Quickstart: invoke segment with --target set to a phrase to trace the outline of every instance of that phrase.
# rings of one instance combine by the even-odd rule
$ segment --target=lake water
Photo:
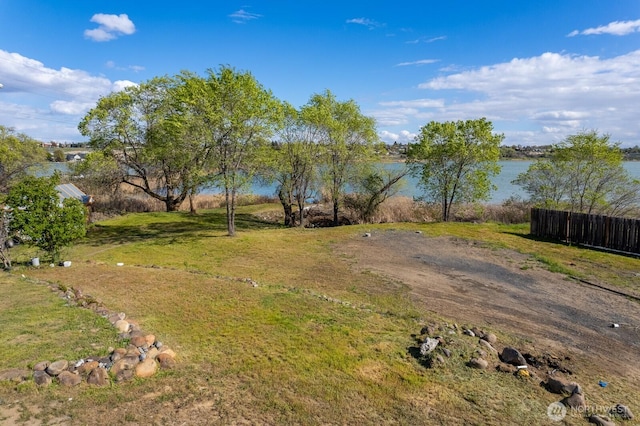
[[[513,196],[519,196],[526,200],[527,194],[518,186],[511,183],[519,174],[525,172],[533,161],[520,160],[516,161],[511,161],[500,161],[501,171],[498,175],[493,178],[493,182],[496,186],[498,190],[492,192],[488,203],[499,204]],[[417,197],[423,194],[418,186],[418,179],[408,175],[404,180],[404,184],[402,189],[398,195],[412,197]],[[275,185],[263,186],[265,185],[254,184],[248,192],[258,195],[272,196],[275,195]],[[630,174],[634,178],[640,179],[640,161],[631,161],[629,162],[624,162],[624,167]],[[66,163],[49,163],[47,169],[51,174],[55,170],[65,171],[69,170]],[[399,170],[403,167],[405,167],[404,163],[386,163],[382,166],[391,170]],[[208,194],[218,193],[221,191],[216,188],[207,188],[202,192]]]

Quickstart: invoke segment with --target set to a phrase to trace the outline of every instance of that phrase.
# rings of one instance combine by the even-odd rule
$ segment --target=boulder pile
[[[586,419],[591,423],[601,425],[614,425],[614,420],[631,420],[635,417],[626,405],[617,404],[606,413],[594,414],[590,412],[582,387],[565,376],[574,374],[565,362],[572,360],[568,357],[560,358],[547,353],[540,356],[535,356],[529,353],[523,353],[513,346],[504,346],[498,351],[497,346],[497,335],[474,327],[460,327],[456,324],[437,324],[423,326],[419,334],[412,335],[416,340],[417,346],[409,348],[409,352],[423,365],[429,369],[445,363],[447,358],[451,358],[453,347],[463,348],[460,356],[467,357],[466,367],[487,371],[491,366],[498,372],[510,373],[523,380],[538,383],[551,393],[563,396],[559,403],[577,413],[590,414]],[[469,355],[469,344],[457,345],[468,338],[477,339],[473,353]]]
[[[63,386],[76,386],[83,382],[97,386],[104,386],[136,378],[149,378],[162,369],[173,369],[176,365],[176,353],[157,339],[155,335],[142,331],[136,323],[128,319],[125,313],[111,313],[101,303],[90,296],[85,296],[80,289],[50,286],[51,289],[67,300],[69,304],[89,309],[106,318],[118,330],[120,339],[129,343],[124,347],[110,348],[107,355],[97,355],[73,361],[66,360],[42,361],[37,363],[32,370],[12,369],[0,373],[0,380],[7,380],[19,383],[32,378],[38,386],[47,386],[55,382]]]

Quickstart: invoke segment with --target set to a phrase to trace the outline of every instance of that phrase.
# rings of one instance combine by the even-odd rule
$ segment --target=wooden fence
[[[558,240],[573,244],[584,245],[618,251],[633,254],[640,254],[640,220],[634,219],[561,211],[533,208],[531,212],[531,221],[530,232],[533,236]]]

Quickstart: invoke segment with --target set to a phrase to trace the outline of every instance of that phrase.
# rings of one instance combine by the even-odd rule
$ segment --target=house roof
[[[56,186],[55,188],[58,192],[61,201],[67,198],[74,198],[80,200],[84,204],[88,204],[92,202],[92,197],[86,194],[73,184],[69,183],[67,184],[61,184]]]

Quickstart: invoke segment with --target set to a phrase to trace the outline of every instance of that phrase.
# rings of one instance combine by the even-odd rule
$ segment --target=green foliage
[[[564,141],[554,146],[548,158],[539,160],[532,164],[526,172],[519,175],[513,183],[522,187],[531,196],[531,201],[541,208],[560,209],[588,213],[599,213],[613,215],[623,215],[640,202],[640,182],[631,178],[623,166],[623,154],[617,144],[610,144],[608,135],[600,135],[595,131],[584,131],[575,135],[568,136]]]
[[[367,172],[371,161],[377,157],[378,140],[375,120],[362,114],[356,102],[352,100],[341,102],[328,90],[323,93],[313,95],[308,103],[303,107],[302,112],[303,117],[315,130],[316,139],[322,147],[323,166],[321,170],[322,179],[333,203],[334,225],[339,225],[339,206],[348,185],[361,179]]]
[[[408,169],[402,169],[398,171],[385,170],[383,167],[377,169],[373,169],[360,180],[354,183],[355,192],[347,200],[348,205],[355,210],[361,222],[369,223],[378,210],[381,204],[390,197],[396,194],[401,186],[402,180],[408,173]]]
[[[62,148],[58,148],[54,150],[52,154],[52,160],[55,162],[62,162],[66,161],[66,156],[64,150],[60,149]]]
[[[14,132],[13,129],[0,125],[0,194],[7,192],[12,183],[26,175],[28,169],[33,166],[46,160],[46,152],[41,146],[39,142],[23,134]]]
[[[409,145],[407,154],[413,174],[420,178],[420,184],[425,190],[427,200],[441,203],[443,221],[449,221],[451,208],[454,203],[474,202],[488,199],[493,186],[490,179],[499,173],[500,143],[505,137],[501,134],[493,134],[493,124],[484,118],[482,119],[442,123],[432,122],[421,128],[415,143]]]
[[[25,178],[11,189],[5,202],[11,209],[9,228],[11,232],[18,233],[26,239],[28,243],[34,245],[47,253],[54,262],[59,260],[61,248],[69,245],[75,240],[84,236],[86,232],[86,220],[84,207],[80,201],[75,199],[65,199],[61,205],[59,197],[55,187],[59,180],[57,176],[49,178],[43,177],[39,178],[30,176]]]

